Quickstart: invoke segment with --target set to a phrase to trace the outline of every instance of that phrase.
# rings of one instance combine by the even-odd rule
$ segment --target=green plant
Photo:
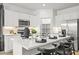
[[[32,34],[36,34],[38,32],[34,29],[32,29]]]

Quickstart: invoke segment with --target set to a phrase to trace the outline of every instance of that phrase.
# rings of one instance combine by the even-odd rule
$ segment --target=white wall
[[[57,11],[57,15],[64,14],[62,15],[74,12],[79,12],[79,6],[73,6],[75,7],[67,8],[68,9],[59,10]]]

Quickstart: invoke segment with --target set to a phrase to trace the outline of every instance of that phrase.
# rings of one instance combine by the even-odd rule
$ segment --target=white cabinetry
[[[64,20],[70,20],[71,18],[71,14],[65,14],[64,16]]]
[[[13,48],[13,44],[11,43],[13,43],[11,39],[13,37],[10,35],[5,35],[4,37],[5,41],[4,39],[5,45],[5,52],[8,52],[12,50]]]
[[[23,20],[30,20],[30,18],[31,20],[30,15],[21,13],[15,11],[7,10],[5,8],[5,19],[4,26],[9,26],[13,27],[18,26],[18,23],[20,19]],[[14,36],[10,35],[5,35],[4,33],[5,47],[4,45],[5,52],[7,52],[13,49],[13,46],[11,38]],[[36,23],[32,21],[31,24],[33,22],[32,26],[33,25]],[[33,18],[33,17],[32,16],[32,18]],[[35,19],[35,18],[34,17],[34,19]]]
[[[40,12],[40,16],[39,14],[40,18],[51,18],[53,14],[53,10],[51,9],[41,9]]]
[[[4,22],[5,26],[18,26],[18,14],[15,12],[9,10],[5,10],[5,24]]]
[[[31,15],[30,18],[30,26],[36,26],[36,27],[40,26],[41,22],[40,18],[37,16]]]
[[[24,20],[30,20],[30,15],[21,13],[18,13],[18,20],[21,20],[19,19]]]
[[[17,12],[9,10],[5,10],[5,26],[18,26],[19,19],[20,20],[30,20],[30,15]]]
[[[63,15],[59,15],[55,17],[56,21],[55,20],[56,25],[55,23],[56,26],[61,26],[61,25],[64,21],[64,16]]]
[[[55,20],[56,26],[60,26],[60,24],[64,23],[68,20],[72,20],[79,19],[79,16],[78,12],[72,12],[74,13],[70,13],[58,15],[55,17],[56,22]]]
[[[65,20],[73,20],[74,18],[74,20],[79,18],[79,16],[78,12],[72,12],[74,13],[65,14],[64,17]]]
[[[71,19],[79,19],[79,12],[74,12],[72,13],[71,14]]]

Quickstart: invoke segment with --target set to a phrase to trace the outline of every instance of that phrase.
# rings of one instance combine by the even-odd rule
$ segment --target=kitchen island
[[[40,53],[37,49],[39,47],[43,47],[44,49],[44,47],[48,48],[53,47],[52,43],[56,43],[57,41],[57,43],[65,40],[70,38],[70,36],[65,36],[67,37],[59,37],[56,39],[47,39],[47,42],[45,43],[39,43],[35,42],[35,39],[23,39],[19,38],[19,37],[14,39],[13,42],[13,55],[34,55]]]

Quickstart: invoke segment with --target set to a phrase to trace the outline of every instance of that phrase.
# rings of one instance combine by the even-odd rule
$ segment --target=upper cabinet
[[[63,24],[64,20],[64,16],[63,15],[59,15],[55,17],[55,24],[56,26],[60,26],[62,22]]]
[[[15,12],[7,10],[5,10],[5,20],[4,25],[7,26],[18,26],[18,14]]]
[[[38,17],[33,15],[31,15],[30,18],[30,26],[39,26],[40,25],[40,21]]]
[[[51,18],[53,14],[53,10],[51,9],[40,9],[39,12],[39,17],[42,18]]]
[[[18,13],[18,19],[25,20],[30,20],[30,15],[22,13]]]
[[[74,12],[72,13],[71,14],[71,19],[79,19],[79,12]]]
[[[78,12],[72,12],[74,13],[65,14],[64,17],[65,20],[74,20],[72,19],[76,20],[74,19],[79,19],[79,15]]]
[[[71,13],[70,13],[58,15],[55,17],[55,22],[56,26],[59,26],[69,20],[72,20],[79,19],[79,12],[73,12]]]
[[[19,26],[19,22],[18,24],[19,20],[26,20],[24,21],[30,20],[30,15],[22,13],[21,13],[14,11],[9,10],[5,10],[5,24],[4,22],[5,26]]]
[[[65,14],[64,16],[64,20],[71,20],[71,14]]]

